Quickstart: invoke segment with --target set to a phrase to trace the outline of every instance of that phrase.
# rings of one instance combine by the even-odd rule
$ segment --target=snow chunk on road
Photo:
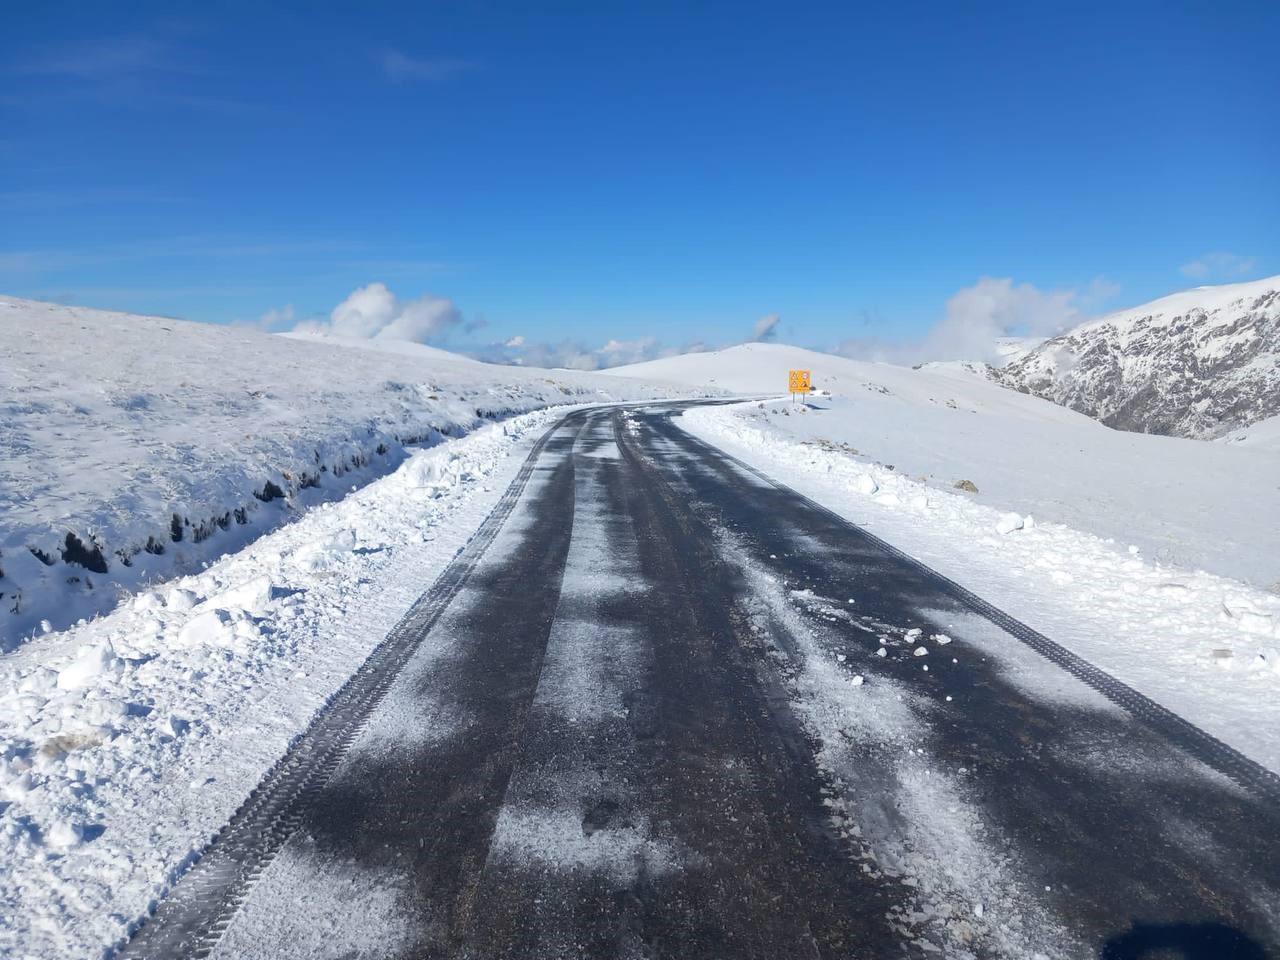
[[[1231,622],[1242,632],[1268,636],[1280,637],[1280,619],[1273,614],[1262,611],[1245,601],[1230,599],[1223,601],[1224,617]]]
[[[175,588],[166,593],[165,605],[169,610],[181,612],[193,609],[199,598],[193,591],[187,589]]]
[[[81,651],[71,663],[57,674],[57,688],[61,690],[78,690],[89,685],[108,672],[119,662],[110,641],[87,647]]]
[[[282,595],[283,590],[275,585],[269,575],[262,575],[224,591],[208,599],[197,608],[201,612],[212,610],[242,610],[257,616],[265,615],[272,601]]]
[[[348,529],[342,529],[322,539],[302,547],[294,552],[292,556],[293,563],[304,572],[315,573],[331,570],[340,563],[355,550],[357,541],[355,531]]]
[[[1015,513],[1005,513],[1000,517],[995,526],[996,531],[1001,534],[1005,535],[1024,528],[1024,521],[1022,517]]]
[[[50,847],[64,851],[80,845],[84,837],[84,828],[79,824],[67,821],[60,821],[51,825],[45,833],[45,838]]]
[[[417,457],[410,462],[406,469],[404,476],[406,483],[423,491],[427,497],[440,497],[472,476],[472,472],[468,464],[454,451],[445,451],[442,455]]]
[[[203,645],[208,646],[230,646],[233,636],[232,615],[224,609],[215,609],[196,615],[181,628],[176,639],[176,645],[183,648],[191,648]]]

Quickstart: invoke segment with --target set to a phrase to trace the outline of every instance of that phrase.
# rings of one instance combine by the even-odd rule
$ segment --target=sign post
[[[811,374],[809,370],[791,369],[788,374],[789,393],[792,395],[793,403],[797,394],[801,394],[808,395],[811,390]]]

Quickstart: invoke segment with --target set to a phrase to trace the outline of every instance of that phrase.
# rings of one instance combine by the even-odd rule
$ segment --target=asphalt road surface
[[[486,527],[267,781],[127,948],[124,956],[475,958],[1183,957],[1187,959],[1280,957],[1280,794],[1269,774],[851,524],[682,433],[673,404],[571,413],[542,442]]]

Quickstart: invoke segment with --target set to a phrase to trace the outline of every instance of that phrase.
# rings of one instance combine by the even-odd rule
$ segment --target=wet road
[[[386,674],[372,707],[344,729],[344,747],[258,827],[229,831],[220,866],[159,914],[126,951],[127,956],[544,958],[917,957],[1280,957],[1280,814],[1268,779],[1120,689],[1049,661],[997,613],[881,542],[682,433],[670,405],[572,413],[540,444],[507,504],[374,671]]]

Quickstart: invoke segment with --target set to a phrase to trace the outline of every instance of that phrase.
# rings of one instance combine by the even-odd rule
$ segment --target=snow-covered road
[[[404,640],[397,657],[370,670],[388,683],[304,790],[286,786],[266,832],[234,825],[124,953],[170,957],[212,945],[216,957],[740,957],[953,956],[1084,957],[1166,943],[1207,956],[1259,955],[1280,945],[1275,776],[1120,686],[1054,663],[1028,645],[1037,635],[862,530],[688,436],[670,421],[671,406],[571,413],[536,450],[492,520],[391,637]],[[270,777],[256,803],[276,803]],[[341,693],[322,720],[349,706]]]

